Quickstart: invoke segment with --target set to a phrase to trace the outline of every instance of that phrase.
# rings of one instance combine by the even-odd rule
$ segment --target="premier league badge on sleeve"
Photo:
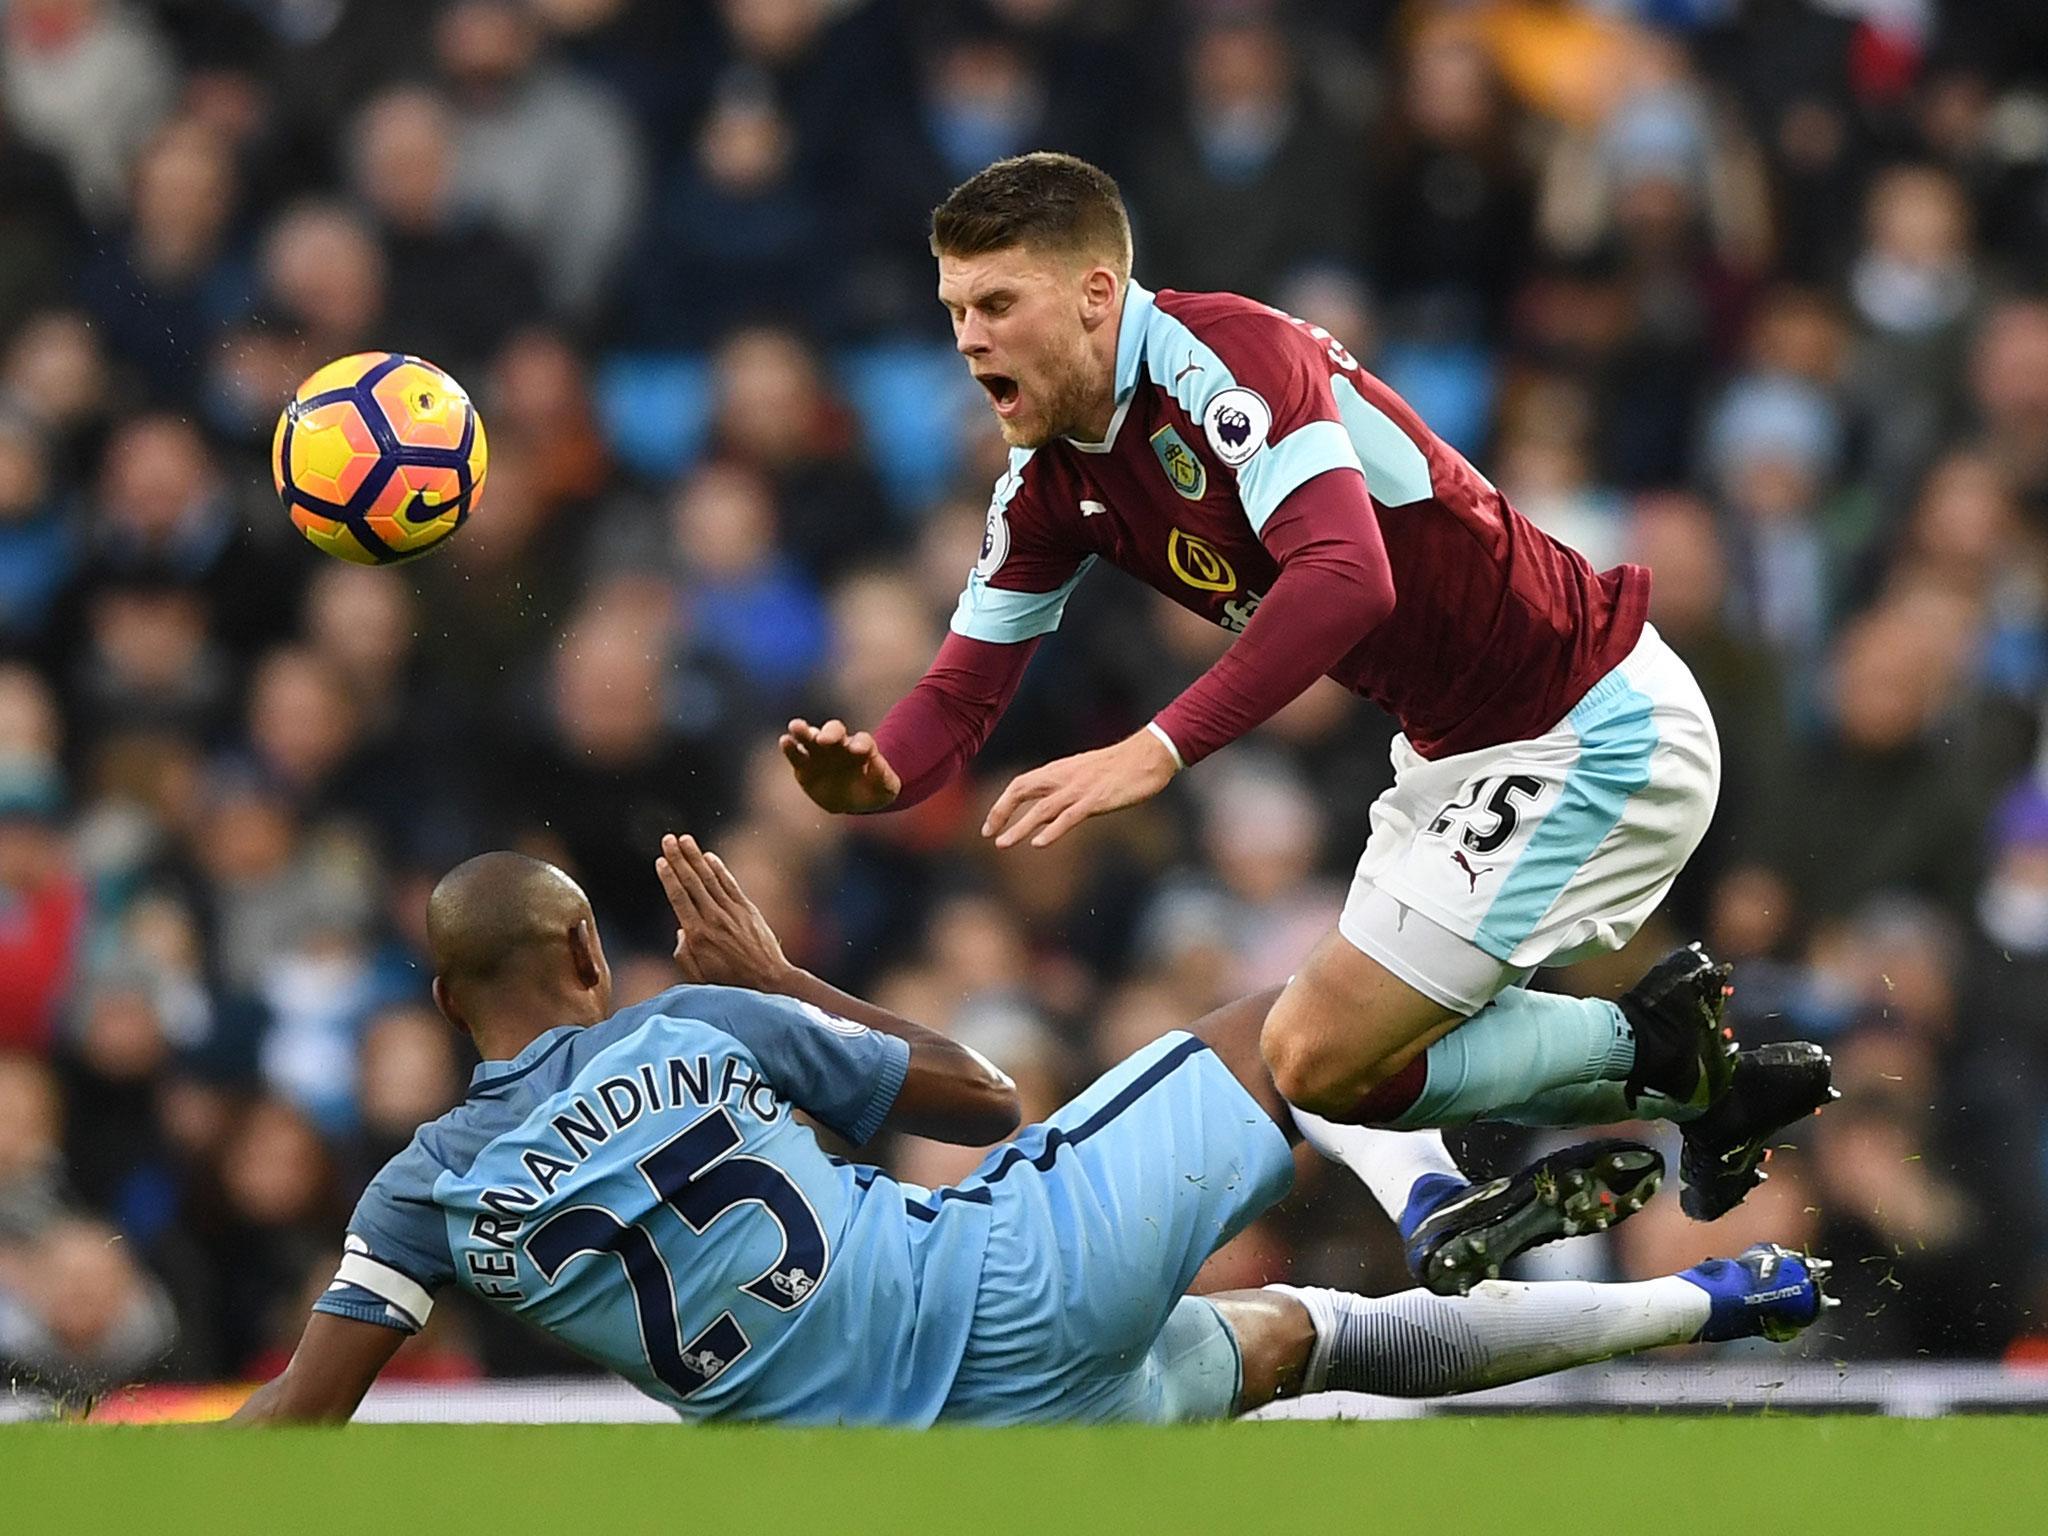
[[[1203,415],[1204,432],[1212,449],[1225,464],[1236,469],[1251,459],[1266,443],[1271,427],[1271,410],[1259,394],[1243,387],[1232,387],[1219,392],[1210,402]]]
[[[985,579],[994,575],[1001,567],[1007,557],[1010,545],[1010,536],[1004,506],[999,502],[992,502],[989,509],[979,556],[974,567],[976,573]]]

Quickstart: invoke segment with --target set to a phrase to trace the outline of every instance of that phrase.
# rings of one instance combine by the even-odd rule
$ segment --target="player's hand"
[[[1061,759],[1013,778],[992,807],[981,831],[1001,848],[1011,848],[1028,837],[1032,847],[1047,847],[1085,819],[1140,803],[1160,791],[1179,770],[1164,744],[1151,731],[1142,731],[1113,746]]]
[[[801,718],[792,720],[778,742],[802,789],[821,807],[835,814],[880,811],[893,803],[901,790],[901,779],[880,752],[871,732],[851,732],[842,720],[833,719],[815,727]]]
[[[717,855],[702,850],[691,836],[665,835],[656,869],[679,926],[673,958],[686,978],[694,982],[745,987],[760,991],[776,991],[792,968],[768,922]]]

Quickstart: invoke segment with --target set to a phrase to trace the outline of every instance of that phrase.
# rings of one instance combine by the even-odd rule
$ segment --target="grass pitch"
[[[592,1426],[366,1426],[337,1431],[32,1425],[0,1429],[0,1531],[84,1536],[113,1533],[411,1536],[415,1532],[831,1532],[833,1536],[891,1536],[907,1532],[1159,1533],[1262,1532],[1454,1533],[1462,1536],[1632,1536],[1637,1532],[1962,1533],[1972,1536],[2048,1530],[2048,1418],[2000,1417],[1923,1421],[1794,1416],[1725,1418],[1458,1418],[1380,1423],[1278,1423],[1151,1429],[888,1432]]]

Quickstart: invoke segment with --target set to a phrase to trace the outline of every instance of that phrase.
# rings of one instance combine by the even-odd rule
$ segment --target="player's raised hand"
[[[1113,746],[1064,758],[1014,777],[991,808],[981,831],[1001,848],[1011,848],[1028,837],[1033,847],[1047,847],[1087,818],[1121,809],[1148,799],[1172,779],[1179,767],[1161,741],[1147,730]]]
[[[761,991],[777,991],[792,969],[769,923],[716,854],[701,850],[693,837],[665,835],[655,869],[679,924],[674,959],[686,978],[694,982],[745,987]]]
[[[827,811],[838,814],[880,811],[894,802],[901,790],[901,779],[880,752],[872,733],[850,731],[843,721],[832,719],[817,727],[800,718],[792,720],[778,742],[799,783],[812,800]]]

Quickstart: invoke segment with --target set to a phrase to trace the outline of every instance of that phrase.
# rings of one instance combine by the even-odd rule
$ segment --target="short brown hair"
[[[1133,253],[1129,219],[1117,182],[1098,167],[1068,154],[1039,151],[995,162],[954,189],[932,215],[930,244],[934,255],[973,256],[1022,245],[1103,257],[1128,278]]]

